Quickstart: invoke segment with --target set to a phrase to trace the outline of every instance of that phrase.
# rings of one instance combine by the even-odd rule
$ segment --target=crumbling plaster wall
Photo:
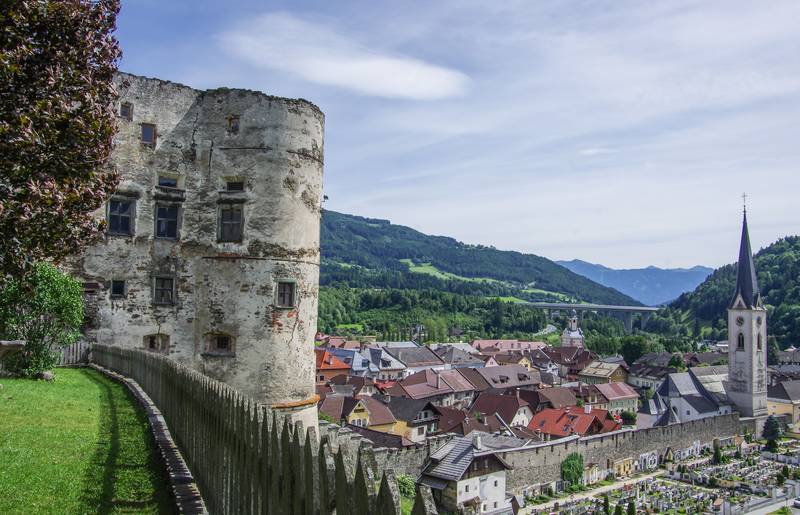
[[[199,91],[179,84],[120,73],[116,80],[121,102],[133,104],[132,121],[120,118],[112,160],[122,179],[117,194],[136,198],[135,229],[133,236],[107,236],[75,261],[76,271],[87,281],[95,281],[105,286],[97,294],[96,318],[86,336],[100,343],[142,348],[145,336],[158,333],[170,335],[169,355],[268,404],[301,402],[314,396],[314,365],[313,340],[317,323],[320,218],[322,190],[324,116],[316,106],[305,101],[272,97],[256,91],[222,89]],[[217,242],[219,202],[240,202],[244,207],[243,241],[235,243]],[[175,240],[154,238],[155,211],[157,201],[180,204],[179,237]],[[166,275],[176,277],[176,300],[172,306],[153,305],[153,276]],[[215,357],[206,353],[206,334],[223,332],[235,338],[235,355]],[[296,309],[276,308],[276,281],[287,280],[296,282]],[[141,123],[151,123],[157,126],[157,143],[153,149],[141,143]],[[127,287],[126,297],[112,300],[109,289],[111,279],[125,279]],[[157,186],[159,174],[178,179],[178,190]],[[223,191],[226,180],[244,180],[244,192]],[[239,133],[229,131],[230,116],[239,116]]]

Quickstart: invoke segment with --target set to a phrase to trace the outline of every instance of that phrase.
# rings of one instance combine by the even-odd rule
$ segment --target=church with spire
[[[746,209],[744,210],[738,262],[736,284],[728,309],[728,365],[699,368],[690,368],[685,372],[668,374],[652,398],[643,407],[644,412],[655,417],[654,425],[668,425],[737,412],[741,418],[763,418],[767,416],[767,313],[761,297],[750,241]]]
[[[728,307],[728,337],[729,341],[728,370],[728,380],[725,384],[725,390],[729,400],[743,417],[759,417],[767,414],[767,380],[766,355],[767,329],[766,310],[762,301],[751,247],[747,222],[747,214],[745,209],[743,220],[735,291]]]

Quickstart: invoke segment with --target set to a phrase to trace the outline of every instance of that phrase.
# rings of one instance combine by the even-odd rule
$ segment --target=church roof
[[[737,266],[737,279],[735,292],[728,308],[733,308],[740,296],[746,308],[751,309],[761,306],[760,292],[758,286],[756,272],[750,242],[747,220],[746,211],[743,218],[742,233],[740,247],[739,258]]]

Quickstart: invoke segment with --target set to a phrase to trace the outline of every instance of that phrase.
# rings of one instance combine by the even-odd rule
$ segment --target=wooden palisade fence
[[[59,359],[59,366],[84,364],[89,363],[89,358],[90,344],[85,341],[81,340],[61,349],[61,355]]]
[[[137,349],[93,345],[92,362],[135,380],[160,410],[197,483],[209,512],[213,514],[287,514],[400,515],[400,496],[395,476],[392,470],[378,471],[372,447],[362,446],[355,452],[348,452],[326,435],[318,438],[317,431],[278,417],[276,413],[244,396],[226,384],[216,381],[160,355]],[[417,489],[413,515],[432,514],[436,512],[429,487],[422,486]]]

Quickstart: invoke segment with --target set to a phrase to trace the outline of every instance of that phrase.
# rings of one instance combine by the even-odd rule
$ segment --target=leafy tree
[[[635,425],[637,420],[637,414],[629,411],[623,411],[619,414],[622,420],[625,425]]]
[[[29,272],[37,261],[62,258],[76,253],[102,230],[102,224],[92,216],[116,186],[118,177],[106,168],[116,127],[113,106],[116,95],[112,80],[120,53],[113,33],[119,0],[28,1],[6,0],[0,9],[0,142],[0,281]]]
[[[603,497],[603,511],[606,515],[610,515],[611,511],[610,506],[610,502],[608,494],[604,494]]]
[[[414,499],[416,492],[416,485],[413,477],[403,474],[397,474],[396,477],[398,489],[402,497],[409,499]]]
[[[627,515],[636,515],[636,506],[634,501],[630,500],[627,506]]]
[[[722,455],[721,450],[719,446],[715,444],[714,447],[713,453],[713,457],[712,459],[714,464],[718,464],[722,463]]]
[[[686,369],[685,362],[681,354],[676,353],[672,355],[668,363],[668,366],[674,368],[679,371],[682,371]]]
[[[785,484],[786,478],[784,475],[780,474],[776,477],[777,484],[778,486],[782,486]]]
[[[767,355],[767,360],[769,365],[779,365],[779,355],[780,349],[774,336],[768,336]]]
[[[620,351],[627,364],[634,362],[643,355],[651,351],[651,345],[645,336],[641,335],[626,336],[622,340]]]
[[[762,436],[767,442],[766,446],[768,451],[772,452],[776,452],[778,446],[777,443],[778,439],[782,436],[782,431],[778,420],[772,415],[770,415],[765,422]]]
[[[569,482],[570,485],[577,485],[582,484],[584,468],[583,456],[581,454],[573,452],[564,459],[561,464],[561,476],[562,480]]]
[[[41,262],[34,265],[31,272],[23,278],[7,280],[0,292],[0,336],[10,339],[19,339],[27,341],[23,350],[8,359],[7,367],[12,371],[27,376],[33,376],[51,368],[58,362],[57,350],[76,341],[80,336],[79,328],[83,320],[83,312],[82,287],[78,281],[60,271],[53,265]]]
[[[621,503],[617,504],[614,511],[614,515],[623,515],[624,511],[624,510]]]

